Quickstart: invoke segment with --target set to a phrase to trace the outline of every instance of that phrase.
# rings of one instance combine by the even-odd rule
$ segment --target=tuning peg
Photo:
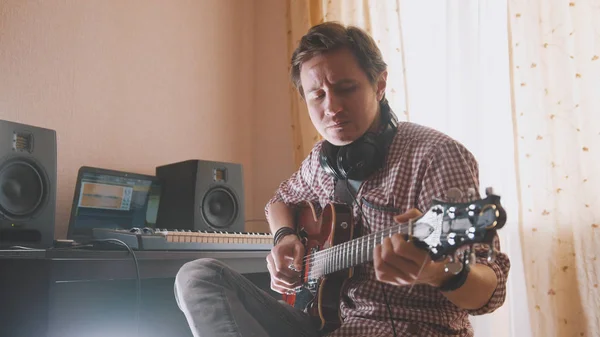
[[[493,187],[487,187],[485,190],[486,196],[494,195],[494,191]]]
[[[472,246],[470,246],[468,250],[468,251],[465,252],[465,255],[467,255],[465,262],[471,266],[472,266],[476,264],[476,255],[474,250]]]
[[[447,273],[451,273],[455,275],[459,273],[463,268],[463,264],[460,262],[455,261],[455,259],[453,255],[449,255],[449,260],[445,265],[444,271]]]
[[[468,187],[467,194],[468,200],[472,200],[476,199],[476,194],[477,194],[476,190],[472,187],[470,187],[469,189]]]
[[[497,254],[495,250],[493,245],[489,245],[489,249],[487,259],[488,262],[493,262],[495,259]]]

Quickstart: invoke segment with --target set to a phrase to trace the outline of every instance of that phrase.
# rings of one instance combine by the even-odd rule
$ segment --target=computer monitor
[[[79,169],[75,188],[67,238],[81,243],[92,238],[93,228],[122,229],[141,228],[146,227],[155,228],[161,192],[161,186],[157,177],[148,175],[84,166]]]

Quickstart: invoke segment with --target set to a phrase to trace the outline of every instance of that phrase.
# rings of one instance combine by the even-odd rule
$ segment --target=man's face
[[[350,51],[346,49],[341,49],[313,57],[301,65],[300,78],[311,120],[319,133],[328,141],[334,145],[340,146],[349,144],[364,134],[367,130],[376,128],[379,114],[379,102],[383,96],[385,89],[387,72],[382,73],[375,86],[370,83],[365,72],[361,69],[357,61]]]

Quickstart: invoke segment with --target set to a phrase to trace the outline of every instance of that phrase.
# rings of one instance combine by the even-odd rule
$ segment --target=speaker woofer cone
[[[221,187],[216,187],[209,190],[205,195],[203,199],[201,213],[206,223],[210,226],[216,228],[226,228],[232,225],[238,214],[238,207],[235,195],[225,188]]]
[[[43,201],[45,196],[46,190],[42,172],[32,164],[22,160],[9,161],[0,168],[0,211],[6,217],[13,220],[29,218],[36,212]]]

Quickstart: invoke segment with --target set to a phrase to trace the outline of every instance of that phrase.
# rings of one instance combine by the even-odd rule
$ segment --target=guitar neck
[[[407,234],[418,227],[418,224],[398,224],[377,232],[369,234],[317,252],[308,256],[307,262],[310,266],[308,278],[316,278],[359,265],[373,260],[373,251],[374,247],[382,243],[386,237],[390,237],[394,234]],[[425,233],[412,233],[415,238],[422,240],[429,236],[430,232]]]
[[[384,239],[395,234],[404,234],[422,242],[433,258],[440,258],[454,252],[458,247],[480,243],[492,245],[494,238],[494,233],[506,224],[506,214],[500,203],[500,197],[492,193],[491,189],[486,189],[487,198],[465,203],[445,203],[437,202],[424,214],[413,222],[406,224],[397,224],[380,231],[363,236],[305,256],[305,267],[308,272],[307,279],[314,280],[326,275],[362,264],[373,261],[373,251],[376,246],[382,243]],[[329,212],[334,211],[328,208]]]

